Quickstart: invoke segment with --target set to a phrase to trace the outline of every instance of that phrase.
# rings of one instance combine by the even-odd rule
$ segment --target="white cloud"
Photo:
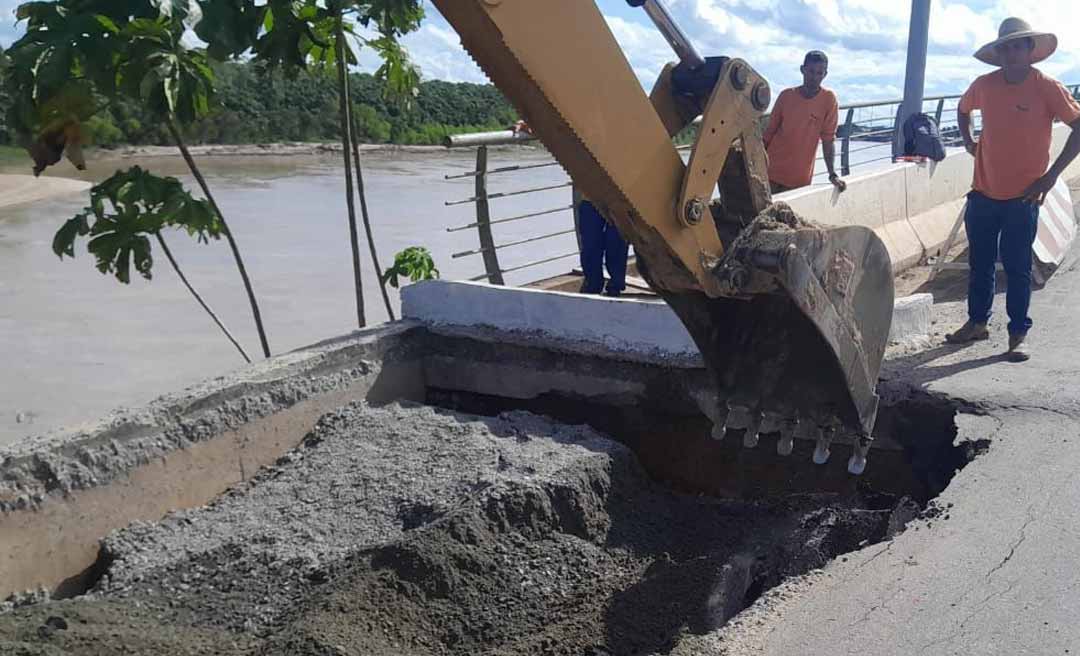
[[[910,3],[905,0],[668,0],[667,6],[704,55],[740,56],[764,74],[776,89],[800,83],[798,67],[807,49],[823,49],[830,55],[830,76],[826,84],[837,90],[843,102],[896,97],[902,90]],[[1080,82],[1080,31],[1068,28],[1080,24],[1080,0],[933,0],[930,27],[930,48],[926,80],[927,93],[960,93],[974,77],[990,70],[971,56],[978,46],[994,38],[1000,21],[1010,15],[1022,16],[1037,29],[1058,30],[1059,52],[1040,68],[1066,82]],[[405,45],[427,79],[480,82],[487,79],[460,46],[460,38],[427,0],[427,17],[419,31],[404,38]],[[596,0],[641,83],[648,89],[664,64],[674,58],[668,46],[640,9],[630,9],[624,0]],[[0,45],[9,44],[17,35],[13,12],[20,0],[0,0]],[[364,69],[373,70],[379,63],[369,50],[360,58]]]
[[[653,80],[657,78],[663,66],[671,57],[671,49],[659,32],[650,25],[635,22],[616,16],[605,17],[613,34],[626,54],[629,61],[636,74],[646,88],[650,88]]]
[[[746,59],[778,88],[800,83],[798,68],[805,51],[822,48],[830,55],[830,76],[826,84],[836,89],[843,101],[869,100],[900,96],[903,86],[910,4],[905,0],[683,0],[667,3],[673,14],[704,54],[728,54]],[[1080,82],[1080,33],[1063,27],[1080,24],[1080,3],[1075,0],[934,0],[932,8],[926,87],[927,94],[961,93],[974,77],[990,70],[971,56],[980,45],[995,38],[999,21],[1012,14],[1029,20],[1036,29],[1059,29],[1059,53],[1039,67],[1067,82]],[[637,70],[659,68],[631,55]],[[634,42],[619,39],[624,48],[635,48]],[[612,2],[600,0],[601,9],[609,9]],[[660,53],[661,60],[672,57],[669,52]]]
[[[6,47],[18,37],[17,32],[22,30],[16,30],[15,25],[15,9],[21,0],[0,0],[0,47]]]
[[[424,79],[437,79],[483,83],[487,82],[486,76],[461,47],[458,35],[431,9],[427,20],[417,32],[406,36],[403,43],[414,63],[418,65]],[[374,55],[367,50],[368,57],[361,61],[370,65],[372,70],[379,65]],[[437,21],[431,19],[433,13],[437,17]]]

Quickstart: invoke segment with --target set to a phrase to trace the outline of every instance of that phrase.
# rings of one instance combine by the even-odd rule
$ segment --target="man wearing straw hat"
[[[974,57],[999,69],[977,78],[961,99],[958,109],[958,123],[967,151],[975,157],[974,185],[968,196],[965,224],[969,247],[968,322],[946,338],[949,343],[960,344],[987,339],[995,285],[995,269],[999,251],[1008,281],[1006,299],[1009,339],[1009,360],[1026,361],[1030,356],[1024,341],[1033,321],[1028,316],[1031,294],[1032,247],[1037,233],[1039,207],[1068,165],[1080,154],[1080,106],[1060,83],[1031,66],[1049,57],[1058,46],[1054,34],[1036,32],[1022,19],[1008,17],[1000,26],[998,39],[980,48]],[[1063,151],[1049,169],[1053,122],[1057,119],[1073,128]],[[978,143],[972,139],[970,114],[975,110],[981,111],[983,128]]]

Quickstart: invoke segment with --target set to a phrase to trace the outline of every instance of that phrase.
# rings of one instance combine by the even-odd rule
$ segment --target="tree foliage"
[[[517,118],[509,105],[493,86],[420,81],[397,37],[417,27],[424,13],[418,0],[346,0],[323,2],[300,0],[59,0],[21,4],[16,16],[28,29],[0,60],[0,143],[51,142],[54,151],[68,142],[111,144],[163,144],[171,142],[160,117],[175,114],[191,141],[205,143],[329,140],[337,136],[337,95],[332,75],[335,10],[347,15],[347,40],[378,52],[383,63],[374,74],[352,74],[349,94],[358,112],[360,139],[365,142],[438,143],[447,134],[503,127]],[[208,44],[205,49],[185,47],[180,38],[191,29]],[[244,55],[244,63],[216,63]],[[355,62],[351,48],[346,57]]]
[[[64,152],[81,168],[81,145],[87,141],[85,130],[89,123],[117,97],[125,95],[140,103],[161,122],[175,118],[189,121],[206,114],[213,89],[212,73],[201,51],[184,47],[180,38],[202,14],[194,0],[57,0],[21,3],[16,11],[16,19],[26,23],[26,33],[8,48],[3,82],[8,98],[5,123],[15,140],[28,150],[35,163],[35,175],[57,161]]]
[[[252,62],[221,63],[209,62],[216,82],[208,114],[185,125],[184,132],[192,143],[219,144],[264,143],[278,141],[329,141],[338,137],[338,100],[333,80],[318,71],[300,72],[291,77]],[[434,81],[421,82],[410,111],[386,97],[379,81],[370,73],[350,75],[350,95],[356,108],[360,140],[366,143],[440,144],[444,135],[505,128],[516,120],[516,112],[493,85]],[[161,145],[172,143],[168,133],[142,101],[121,96],[101,108],[82,124],[86,142],[107,147],[120,144]],[[13,134],[6,137],[0,117],[0,143],[14,143]],[[0,113],[8,106],[0,87]]]
[[[96,258],[98,271],[114,274],[120,282],[129,283],[132,265],[145,279],[151,279],[152,262],[150,237],[167,227],[182,228],[202,242],[222,237],[225,227],[206,201],[193,198],[176,178],[156,176],[136,166],[116,174],[91,189],[89,206],[62,226],[53,239],[53,251],[61,258],[75,256],[75,244],[79,237],[90,237],[86,248]]]
[[[428,249],[420,246],[413,246],[400,251],[395,257],[394,264],[383,274],[384,281],[389,283],[393,288],[398,288],[400,284],[399,278],[407,278],[413,282],[438,278],[440,274]]]
[[[26,34],[14,43],[0,62],[4,82],[0,102],[5,118],[0,125],[1,142],[28,144],[39,140],[55,150],[65,143],[117,138],[133,143],[165,142],[160,117],[173,114],[181,124],[190,125],[215,110],[216,119],[192,128],[196,134],[208,129],[211,141],[275,140],[294,137],[327,138],[331,133],[328,119],[336,105],[332,82],[323,74],[335,65],[333,38],[339,16],[345,15],[348,40],[373,49],[383,59],[370,84],[359,81],[353,101],[376,109],[365,130],[368,140],[391,140],[419,127],[405,115],[419,93],[419,76],[397,39],[417,27],[424,14],[421,3],[417,0],[58,0],[22,3],[15,16],[26,25]],[[277,113],[247,135],[220,129],[220,123],[248,119],[264,110]],[[237,83],[226,103],[214,104],[217,75],[226,71]],[[236,65],[241,73],[209,63],[242,57],[258,64]],[[181,38],[191,30],[207,43],[206,49],[186,47]],[[268,103],[259,101],[268,86],[275,97]],[[345,54],[352,64],[357,60],[351,47]],[[461,125],[451,119],[431,122]],[[288,137],[273,132],[283,128]]]
[[[14,137],[14,132],[10,129],[7,115],[7,111],[12,105],[12,100],[8,82],[10,61],[2,47],[0,47],[0,145],[4,145],[13,143]]]
[[[350,220],[354,224],[349,167],[350,126],[353,103],[340,96],[348,90],[346,68],[357,61],[348,39],[375,49],[384,62],[376,73],[384,92],[381,97],[407,109],[418,92],[418,73],[398,43],[398,36],[416,29],[423,15],[421,0],[43,0],[19,4],[15,18],[27,22],[27,33],[0,56],[0,72],[7,106],[4,127],[31,154],[35,176],[66,154],[77,167],[84,168],[81,148],[91,135],[110,141],[146,125],[166,130],[201,187],[207,201],[195,201],[175,179],[157,177],[134,167],[93,188],[90,207],[60,227],[53,246],[58,256],[73,255],[76,238],[89,235],[88,249],[97,257],[98,269],[128,283],[131,267],[149,279],[152,265],[150,234],[166,248],[159,231],[166,225],[182,225],[201,238],[223,235],[229,243],[249,297],[265,355],[271,355],[254,294],[235,240],[188,148],[183,131],[209,116],[217,78],[210,57],[225,60],[247,57],[267,71],[277,71],[292,82],[301,72],[325,76],[333,67],[338,73],[340,135],[344,144]],[[370,111],[361,115],[375,135],[384,135],[391,130]],[[356,238],[353,243],[360,325],[364,325]],[[206,41],[207,48],[190,47],[184,41],[191,29]],[[115,112],[126,114],[117,126]]]

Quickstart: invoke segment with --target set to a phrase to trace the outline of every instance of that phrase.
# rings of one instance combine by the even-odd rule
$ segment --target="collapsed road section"
[[[104,539],[97,570],[103,574],[87,596],[21,608],[0,618],[0,645],[17,653],[249,653],[304,654],[648,653],[669,651],[684,635],[712,632],[778,582],[821,566],[839,554],[891,537],[921,510],[913,498],[858,488],[849,493],[795,494],[750,501],[680,494],[650,481],[631,450],[585,426],[571,426],[518,410],[493,417],[463,415],[425,406],[393,404],[379,409],[357,402],[326,415],[298,448],[205,507],[171,514],[160,522],[135,524]]]
[[[3,453],[0,581],[20,583],[0,621],[0,653],[442,654],[513,653],[613,654],[666,652],[690,637],[713,632],[766,591],[847,552],[890,538],[927,507],[959,468],[986,446],[976,436],[958,435],[954,418],[963,406],[893,383],[884,389],[873,465],[862,478],[847,475],[844,452],[823,466],[807,458],[763,459],[777,436],[762,435],[762,450],[742,449],[737,434],[716,442],[694,398],[709,378],[701,368],[647,353],[614,352],[592,345],[557,343],[543,336],[478,330],[447,335],[417,324],[399,323],[307,349],[107,420],[94,429],[21,444]]]

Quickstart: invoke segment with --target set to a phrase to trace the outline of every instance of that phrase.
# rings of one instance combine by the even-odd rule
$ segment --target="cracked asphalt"
[[[938,514],[912,522],[904,533],[886,545],[874,545],[832,562],[825,569],[778,586],[718,633],[677,653],[762,654],[944,655],[949,654],[1080,654],[1080,503],[1080,355],[1076,328],[1080,314],[1080,267],[1074,255],[1033,299],[1033,358],[1023,365],[1005,362],[1004,296],[996,297],[991,340],[963,349],[938,343],[925,352],[891,362],[886,375],[914,381],[927,391],[965,400],[985,414],[959,416],[960,439],[992,439],[990,450],[961,471],[937,501]],[[935,308],[941,334],[963,317],[962,300]]]

